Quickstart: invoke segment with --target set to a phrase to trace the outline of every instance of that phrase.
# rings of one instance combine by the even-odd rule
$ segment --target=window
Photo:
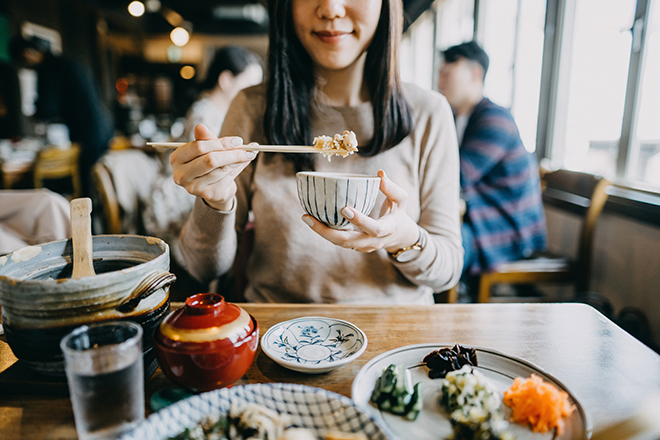
[[[408,30],[402,41],[399,51],[401,79],[405,82],[413,83],[423,88],[433,88],[433,70],[434,48],[433,42],[435,14],[431,11],[425,11]]]
[[[488,54],[491,62],[486,79],[484,94],[497,104],[510,109],[518,126],[523,143],[528,151],[533,152],[536,148],[536,135],[542,62],[546,0],[502,0],[497,2],[480,2],[477,38]]]
[[[631,148],[631,158],[629,167],[627,171],[628,179],[660,188],[660,81],[657,81],[660,77],[660,1],[655,0],[651,5],[644,48],[644,58],[642,64],[639,98],[640,103]]]
[[[568,63],[568,79],[557,95],[565,97],[565,104],[556,106],[555,127],[552,150],[553,156],[561,156],[561,164],[564,168],[604,175],[612,180],[615,176],[618,148],[623,118],[632,35],[630,30],[635,19],[635,0],[580,0],[576,5],[571,41],[562,42],[562,50],[570,50],[570,57],[561,61]]]
[[[575,2],[548,0],[548,11],[557,10],[549,25],[557,30],[553,45],[546,42],[544,60],[552,60],[543,66],[543,75],[551,79],[547,82],[552,92],[541,91],[542,98],[541,110],[545,107],[549,109],[546,116],[539,117],[539,125],[541,152],[553,165],[603,175],[616,183],[631,187],[643,187],[658,192],[660,188],[660,126],[657,122],[660,111],[660,84],[655,80],[660,74],[660,40],[658,0],[582,0]],[[546,36],[553,34],[546,29]]]
[[[475,38],[484,47],[491,61],[484,92],[494,102],[511,110],[526,148],[549,161],[549,165],[603,175],[616,183],[660,192],[660,80],[660,0],[441,0],[435,0],[432,10],[435,14],[434,28],[428,16],[408,32],[402,46],[402,60],[411,59],[401,66],[404,78],[426,87],[429,81],[435,89],[438,61],[436,51],[431,76],[419,70],[429,68],[428,58],[421,66],[416,59],[429,52],[425,42],[435,34],[435,48],[440,50]]]

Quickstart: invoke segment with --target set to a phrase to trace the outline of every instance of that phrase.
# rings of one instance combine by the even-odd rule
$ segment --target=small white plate
[[[347,364],[356,359],[363,353],[367,346],[367,338],[363,331],[353,324],[349,322],[332,318],[320,317],[302,317],[275,324],[262,336],[261,347],[265,354],[281,366],[295,371],[312,374],[324,373]]]

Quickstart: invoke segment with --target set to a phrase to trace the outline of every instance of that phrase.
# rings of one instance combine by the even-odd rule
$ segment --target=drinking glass
[[[142,342],[142,328],[137,323],[121,321],[80,326],[62,339],[60,346],[64,355],[66,372],[77,432],[80,440],[104,440],[117,438],[130,429],[138,422],[144,419],[144,396]]]

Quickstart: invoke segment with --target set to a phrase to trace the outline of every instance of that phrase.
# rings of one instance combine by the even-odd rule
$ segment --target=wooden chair
[[[531,258],[503,264],[497,270],[481,274],[478,299],[479,302],[489,302],[493,284],[524,284],[550,282],[574,284],[576,292],[588,291],[591,271],[593,238],[597,221],[608,197],[606,190],[610,183],[606,179],[588,174],[565,170],[542,173],[542,187],[544,204],[582,216],[582,225],[579,239],[577,256],[573,259],[544,254]]]
[[[109,171],[102,163],[98,162],[92,167],[91,176],[95,201],[100,204],[102,214],[103,234],[122,234],[120,210],[115,188]]]
[[[67,149],[62,149],[55,147],[50,147],[40,151],[35,162],[33,173],[34,188],[43,188],[44,180],[53,179],[70,178],[72,183],[73,192],[70,198],[77,198],[82,195],[80,174],[78,161],[80,153],[80,149],[77,145],[73,144]]]

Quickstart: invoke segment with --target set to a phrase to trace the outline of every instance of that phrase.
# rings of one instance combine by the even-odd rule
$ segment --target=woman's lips
[[[337,44],[341,42],[344,38],[351,34],[347,32],[335,31],[315,31],[314,33],[318,39],[327,44]]]

